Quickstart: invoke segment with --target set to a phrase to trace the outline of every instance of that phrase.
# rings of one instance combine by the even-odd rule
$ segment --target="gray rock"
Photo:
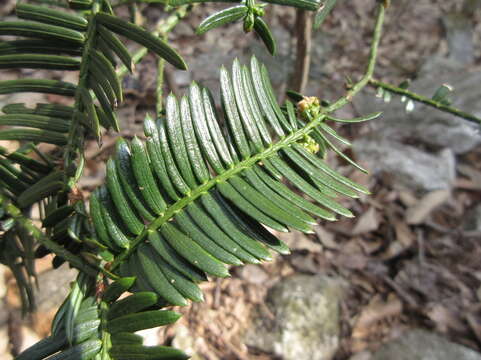
[[[266,352],[273,353],[285,360],[328,360],[332,358],[339,345],[339,303],[342,292],[341,281],[322,275],[311,276],[305,275],[295,275],[282,280],[271,288],[267,296],[266,304],[273,315],[272,319],[266,316],[261,307],[256,310],[253,319],[254,324],[246,335],[245,341],[246,345]]]
[[[57,269],[51,269],[41,273],[38,277],[38,282],[39,284],[37,292],[35,294],[36,298],[37,310],[40,313],[46,313],[59,307],[68,294],[70,287],[70,283],[75,280],[78,273],[78,270],[69,267],[65,264]]]
[[[382,118],[371,122],[371,126],[378,136],[387,139],[393,139],[401,142],[408,141],[412,143],[417,142],[439,149],[444,148],[451,148],[455,154],[466,153],[481,143],[481,135],[478,125],[421,104],[416,104],[414,110],[408,114],[405,110],[405,104],[400,101],[402,97],[395,95],[390,103],[386,104],[380,99],[371,94],[364,94],[354,98],[354,105],[359,112],[365,114],[377,111],[383,111]],[[453,106],[480,117],[481,113],[481,103],[479,99],[481,95],[481,72],[469,72],[464,68],[460,68],[456,62],[448,59],[431,58],[420,71],[418,80],[414,81],[410,87],[411,90],[428,97],[432,96],[438,87],[445,83],[451,85],[454,90],[452,97]]]
[[[372,125],[378,137],[391,140],[396,140],[402,143],[406,141],[412,142],[418,142],[438,149],[449,148],[456,154],[466,153],[481,143],[481,134],[477,125],[452,115],[421,104],[416,104],[414,110],[408,114],[405,110],[406,104],[400,101],[402,97],[394,95],[392,101],[387,104],[371,95],[363,95],[354,99],[355,107],[362,113],[368,113],[376,111],[383,111],[383,120],[374,121]],[[466,66],[473,61],[472,23],[461,14],[449,14],[443,17],[443,23],[446,30],[450,54],[449,58],[434,56],[428,59],[419,71],[417,78],[408,89],[430,98],[442,84],[449,84],[454,90],[452,97],[454,107],[481,117],[481,104],[478,100],[481,96],[481,89],[478,85],[481,81],[481,71],[467,71]]]
[[[401,337],[386,344],[373,355],[372,360],[481,360],[481,354],[464,346],[459,345],[423,330],[414,329],[406,332]]]
[[[216,104],[220,103],[219,69],[223,66],[228,66],[230,65],[238,53],[225,55],[213,56],[211,51],[207,53],[202,53],[197,55],[194,61],[189,62],[190,72],[197,83],[201,84],[201,85],[210,89],[214,97]],[[205,35],[209,35],[209,32]]]
[[[368,169],[375,174],[385,174],[392,177],[393,185],[398,188],[407,188],[422,192],[426,192],[441,189],[449,189],[454,181],[455,175],[455,158],[453,152],[449,149],[445,149],[437,153],[428,153],[412,146],[402,144],[394,140],[385,139],[381,136],[372,135],[358,140],[353,143],[353,148],[357,157],[361,162],[365,163]]]
[[[175,80],[176,84],[180,87],[187,87],[192,81],[191,75],[190,72],[178,70],[174,70],[173,73],[174,74],[173,77]]]
[[[473,63],[474,59],[473,28],[472,22],[464,13],[450,13],[443,16],[442,21],[446,32],[450,58],[462,65],[469,65]]]
[[[176,327],[175,335],[173,339],[172,344],[174,348],[180,349],[189,355],[191,360],[203,360],[203,357],[196,353],[196,342],[204,339],[195,338],[190,332],[188,328],[183,325],[180,325]]]
[[[252,264],[248,264],[238,269],[238,273],[240,278],[252,284],[258,284],[256,285],[264,284],[269,278],[268,274],[263,270],[261,266]]]
[[[176,26],[174,32],[176,36],[185,36],[183,37],[193,36],[194,34],[194,30],[191,25],[186,22],[182,22],[181,20]]]
[[[293,47],[291,44],[291,34],[283,27],[276,27],[272,29],[274,37],[278,46],[277,52],[275,56],[272,56],[266,49],[265,45],[258,41],[253,41],[249,52],[253,53],[259,61],[266,65],[269,72],[270,79],[276,91],[277,96],[281,95],[278,87],[289,80],[290,72],[293,68],[294,60],[293,51]],[[247,56],[246,59],[250,59]]]
[[[372,360],[371,357],[372,356],[370,352],[368,351],[364,351],[357,353],[352,356],[351,356],[349,360]]]

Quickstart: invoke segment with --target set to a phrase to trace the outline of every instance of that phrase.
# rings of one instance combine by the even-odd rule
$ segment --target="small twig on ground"
[[[426,221],[424,224],[430,228],[434,229],[436,231],[444,234],[448,234],[462,237],[466,238],[481,237],[481,231],[473,230],[464,230],[461,228],[453,228],[453,229],[437,224],[432,221]]]
[[[312,12],[298,9],[296,13],[296,29],[297,39],[296,62],[294,72],[292,75],[290,83],[290,89],[298,92],[303,93],[307,84],[310,66],[312,35]]]
[[[394,280],[387,276],[383,276],[382,278],[387,285],[392,288],[403,301],[407,303],[410,307],[414,309],[418,309],[418,306],[415,300],[397,284],[396,284]]]
[[[416,238],[418,245],[418,257],[420,265],[423,266],[425,263],[425,255],[424,238],[424,234],[422,230],[423,229],[416,229]]]
[[[263,315],[267,317],[271,321],[275,319],[275,315],[273,313],[270,309],[265,302],[261,302],[259,305]]]

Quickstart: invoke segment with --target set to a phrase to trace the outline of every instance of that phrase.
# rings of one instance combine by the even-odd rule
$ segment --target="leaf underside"
[[[265,68],[253,57],[249,68],[235,61],[231,72],[221,68],[221,94],[224,119],[218,116],[209,91],[194,83],[180,100],[169,94],[166,103],[166,117],[155,120],[147,117],[144,124],[145,142],[135,137],[131,142],[119,138],[115,156],[108,162],[106,184],[92,192],[90,204],[91,214],[98,240],[114,255],[114,271],[123,276],[134,276],[140,279],[135,285],[139,291],[153,291],[168,304],[186,305],[186,300],[201,301],[202,296],[196,284],[208,275],[225,277],[229,274],[226,266],[260,262],[272,258],[267,248],[286,255],[290,249],[266,228],[284,232],[294,229],[309,234],[318,217],[331,221],[338,215],[352,217],[352,213],[336,201],[339,196],[357,197],[359,192],[368,193],[366,189],[332,170],[325,161],[306,146],[305,139],[315,132],[319,141],[332,137],[343,140],[333,129],[324,124],[322,114],[307,122],[289,102],[284,109],[277,105]]]

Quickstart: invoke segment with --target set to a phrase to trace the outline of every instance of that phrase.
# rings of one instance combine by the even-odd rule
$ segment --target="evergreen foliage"
[[[155,118],[145,117],[143,138],[118,139],[115,154],[108,160],[105,184],[94,190],[87,203],[76,188],[84,166],[84,140],[92,136],[101,144],[102,129],[120,130],[115,108],[123,101],[121,79],[148,50],[179,69],[188,69],[185,61],[163,38],[199,0],[155,1],[174,11],[156,31],[149,31],[117,16],[112,8],[130,0],[111,4],[109,0],[69,0],[68,4],[51,1],[56,6],[18,3],[16,10],[19,20],[0,22],[0,34],[19,38],[0,42],[0,68],[44,69],[80,72],[76,84],[53,79],[25,78],[0,82],[0,94],[31,92],[53,94],[73,98],[72,105],[38,104],[33,108],[20,104],[8,104],[2,108],[0,140],[20,140],[21,146],[13,152],[0,147],[0,261],[10,267],[17,281],[25,312],[34,309],[35,259],[54,253],[54,268],[66,262],[80,271],[69,294],[53,320],[51,335],[25,351],[17,359],[77,359],[81,360],[188,359],[182,351],[164,346],[146,347],[135,331],[174,323],[181,315],[164,307],[204,300],[198,284],[210,277],[229,277],[229,267],[271,260],[271,251],[288,254],[289,248],[265,227],[284,232],[295,229],[308,234],[318,219],[333,221],[339,216],[353,217],[352,212],[338,202],[339,195],[355,198],[369,190],[333,170],[324,159],[331,150],[360,171],[366,171],[339,150],[335,143],[350,144],[329,125],[333,122],[359,122],[377,118],[379,113],[355,119],[338,119],[331,114],[346,104],[365,86],[373,82],[373,74],[386,3],[379,2],[369,62],[365,75],[356,84],[351,84],[345,96],[330,104],[321,104],[318,99],[290,92],[291,100],[279,105],[269,80],[268,69],[253,56],[246,66],[235,60],[231,69],[220,68],[220,91],[223,114],[218,114],[210,90],[194,82],[180,99],[171,94],[165,98],[165,109]],[[243,21],[245,32],[256,31],[270,53],[275,54],[275,40],[263,18],[266,4],[247,0],[239,2],[206,18],[197,29],[198,34],[234,21]],[[265,0],[269,3],[314,11],[322,6],[315,0]],[[319,26],[335,5],[335,1],[326,1],[318,13],[316,22]],[[123,41],[124,37],[143,47],[136,54],[130,54]],[[46,154],[38,148],[41,143],[54,144],[57,150]],[[31,219],[33,207],[39,208],[41,227]],[[164,108],[163,98],[159,95],[157,109]]]

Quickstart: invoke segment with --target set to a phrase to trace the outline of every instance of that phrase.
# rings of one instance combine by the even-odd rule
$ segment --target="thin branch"
[[[112,273],[103,267],[99,265],[97,265],[96,268],[97,269],[101,272],[107,277],[114,281],[119,279],[121,277]]]
[[[83,128],[80,123],[80,114],[82,111],[81,90],[87,87],[89,75],[89,57],[91,52],[91,48],[95,45],[95,33],[96,27],[95,14],[100,11],[100,0],[95,0],[92,6],[92,14],[90,19],[86,36],[87,40],[82,53],[81,64],[79,76],[79,80],[75,96],[74,112],[68,134],[68,139],[66,148],[64,152],[64,168],[69,169],[75,160],[78,153],[78,149],[83,149],[84,133]],[[69,181],[70,184],[73,181]]]
[[[23,215],[20,209],[13,204],[9,202],[0,194],[0,202],[5,212],[13,218],[16,222],[30,233],[35,239],[52,252],[61,257],[83,272],[91,276],[96,276],[98,272],[90,266],[86,265],[84,260],[72,253],[43,234],[43,233],[38,227],[34,225],[32,221],[24,216]]]
[[[400,88],[390,84],[379,81],[375,79],[370,79],[369,84],[377,88],[382,88],[396,94],[404,96],[412,100],[429,106],[437,109],[441,111],[449,113],[466,120],[481,125],[481,119],[473,115],[463,111],[455,107],[450,106],[439,102],[427,97],[418,94],[408,90]]]

